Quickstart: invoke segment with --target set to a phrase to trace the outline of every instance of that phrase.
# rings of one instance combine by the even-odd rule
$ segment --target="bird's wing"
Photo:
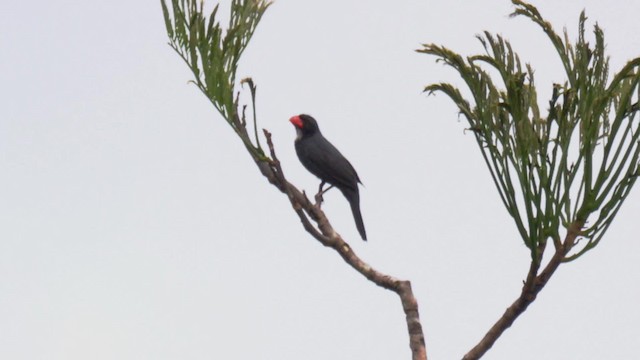
[[[301,146],[301,150],[305,152],[305,161],[303,163],[308,170],[321,179],[335,186],[357,189],[357,183],[360,182],[357,172],[351,164],[330,142],[323,138],[314,139],[315,144],[303,144],[311,146]],[[316,150],[321,149],[321,151]]]

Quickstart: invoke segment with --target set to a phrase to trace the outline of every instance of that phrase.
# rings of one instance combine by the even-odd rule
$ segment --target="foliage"
[[[485,50],[484,54],[464,57],[442,46],[427,44],[417,51],[432,55],[458,72],[471,94],[471,99],[465,98],[459,89],[448,83],[431,84],[424,89],[429,93],[442,92],[452,99],[470,126],[502,200],[526,245],[531,251],[532,260],[539,261],[550,237],[556,247],[560,247],[562,227],[568,230],[571,224],[583,224],[578,239],[586,240],[579,249],[562,260],[573,260],[598,244],[637,179],[640,154],[638,104],[640,73],[640,57],[630,61],[609,81],[609,60],[605,53],[604,33],[598,25],[594,26],[595,45],[590,44],[585,37],[585,13],[580,15],[578,40],[572,45],[565,30],[563,37],[559,36],[543,18],[535,7],[518,0],[513,0],[517,10],[511,16],[524,16],[539,26],[547,35],[561,59],[567,79],[554,85],[546,117],[539,108],[533,70],[528,63],[524,65],[508,41],[488,32],[478,38]],[[498,72],[499,78],[492,77],[489,70]]]
[[[231,16],[225,32],[217,19],[219,4],[215,6],[209,16],[204,14],[203,1],[193,0],[171,0],[170,12],[165,0],[161,0],[162,9],[170,45],[185,62],[194,74],[194,83],[207,97],[223,117],[237,133],[254,156],[263,156],[258,139],[256,121],[254,112],[255,146],[242,134],[245,130],[244,115],[238,114],[238,96],[234,97],[238,62],[263,15],[271,3],[263,0],[233,0],[231,6]],[[255,87],[250,79],[246,79],[251,89],[253,103],[255,108]]]

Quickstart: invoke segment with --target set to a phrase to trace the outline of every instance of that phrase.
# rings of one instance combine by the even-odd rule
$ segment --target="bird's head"
[[[318,125],[315,119],[309,115],[304,114],[300,114],[290,118],[290,122],[294,125],[297,135],[297,139],[310,136],[320,132]]]

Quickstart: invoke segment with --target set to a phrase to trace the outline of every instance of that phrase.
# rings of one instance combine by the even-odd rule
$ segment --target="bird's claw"
[[[322,192],[318,192],[315,196],[316,206],[320,207],[323,201],[324,201],[323,197],[323,193],[325,192],[320,191]]]
[[[320,185],[318,193],[315,196],[316,206],[320,207],[323,201],[324,201],[323,196],[323,194],[328,191],[334,187],[334,185],[330,185],[328,188],[324,189],[323,188],[323,187],[325,183],[324,180]]]

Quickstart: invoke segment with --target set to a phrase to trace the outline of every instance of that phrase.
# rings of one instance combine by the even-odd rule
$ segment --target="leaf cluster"
[[[485,32],[478,38],[484,49],[482,54],[464,57],[442,46],[426,43],[419,52],[436,56],[438,60],[457,71],[472,96],[467,99],[457,87],[449,83],[439,83],[426,86],[425,92],[443,92],[455,103],[460,113],[469,123],[503,203],[513,219],[526,246],[530,249],[533,260],[540,259],[549,238],[559,248],[561,240],[560,230],[574,223],[585,224],[578,237],[584,241],[582,248],[563,258],[569,262],[597,245],[630,191],[638,175],[640,151],[638,109],[640,70],[640,57],[630,61],[609,81],[609,60],[605,53],[604,33],[598,25],[594,26],[595,45],[585,39],[586,16],[583,11],[579,20],[579,35],[575,44],[570,43],[566,30],[563,37],[559,36],[534,7],[519,0],[512,0],[516,7],[512,16],[524,16],[539,26],[547,35],[558,54],[566,74],[566,81],[554,84],[545,115],[539,109],[533,70],[529,64],[523,64],[509,42],[502,37]]]
[[[256,28],[263,15],[271,3],[263,0],[233,0],[231,4],[230,19],[225,31],[217,20],[219,4],[215,6],[210,14],[206,16],[202,0],[172,0],[168,5],[166,0],[161,0],[162,9],[170,45],[189,67],[194,75],[193,83],[203,92],[223,117],[241,137],[253,155],[262,156],[261,147],[252,145],[246,136],[244,114],[238,114],[238,95],[234,96],[238,63]],[[255,87],[250,80],[246,80],[251,88],[252,98],[255,107]]]

